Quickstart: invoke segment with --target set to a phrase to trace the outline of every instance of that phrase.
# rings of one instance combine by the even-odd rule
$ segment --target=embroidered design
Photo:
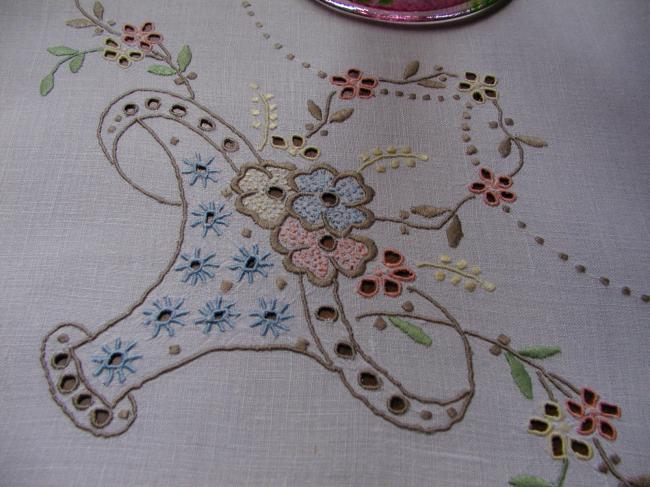
[[[155,30],[155,24],[151,22],[147,21],[137,27],[131,24],[125,24],[123,27],[122,41],[126,44],[132,46],[145,52],[151,52],[154,46],[162,44],[163,40],[163,36]]]
[[[222,232],[219,228],[219,226],[228,226],[227,220],[233,213],[225,211],[225,203],[221,203],[218,207],[213,201],[208,203],[199,205],[199,209],[192,212],[193,216],[198,217],[191,224],[192,227],[202,227],[202,235],[204,239],[211,230],[218,236],[222,236]]]
[[[214,275],[210,269],[216,269],[220,265],[210,262],[216,255],[213,253],[201,258],[201,249],[195,248],[192,254],[181,254],[180,257],[185,262],[175,267],[175,270],[179,272],[184,272],[182,280],[184,282],[189,282],[193,287],[200,282],[204,282],[208,279],[214,278]]]
[[[448,281],[455,286],[461,283],[465,279],[464,289],[469,292],[475,291],[478,286],[489,292],[493,292],[496,288],[495,284],[480,278],[481,270],[479,266],[472,266],[466,271],[468,264],[466,260],[460,259],[452,266],[452,258],[448,255],[441,255],[437,263],[427,262],[417,263],[415,267],[437,269],[434,275],[436,281],[445,281],[448,272],[453,275]]]
[[[259,304],[259,309],[250,313],[250,317],[256,318],[256,321],[249,326],[255,328],[259,327],[261,336],[267,336],[269,330],[276,339],[282,332],[287,332],[290,330],[283,323],[293,318],[288,312],[289,308],[289,304],[279,304],[277,299],[273,299],[268,301],[260,297]]]
[[[270,103],[274,96],[272,93],[263,93],[257,83],[252,83],[248,86],[256,93],[251,99],[254,106],[251,110],[251,114],[253,117],[252,127],[261,131],[262,137],[260,141],[257,145],[257,150],[261,151],[265,148],[269,141],[270,133],[276,129],[278,117],[276,104]]]
[[[111,37],[104,38],[103,44],[105,46],[102,52],[102,56],[106,61],[116,62],[118,66],[125,69],[130,67],[132,63],[144,59],[144,55],[141,50],[131,49],[123,45],[117,40]]]
[[[364,76],[363,72],[357,68],[353,68],[348,70],[346,74],[342,75],[335,75],[330,78],[330,81],[333,85],[342,87],[339,93],[339,97],[344,100],[349,100],[357,97],[363,99],[374,97],[374,90],[378,85],[378,80],[374,77]]]
[[[215,325],[222,332],[226,332],[227,328],[234,329],[235,325],[234,320],[241,315],[233,310],[235,303],[225,303],[222,297],[218,297],[213,300],[206,303],[205,307],[199,310],[202,318],[195,321],[195,325],[202,325],[204,328],[204,334],[209,335]]]
[[[246,276],[248,284],[253,284],[255,274],[259,274],[265,278],[269,277],[266,269],[274,265],[268,261],[271,254],[267,253],[260,255],[259,246],[258,244],[254,244],[249,252],[244,246],[239,248],[240,255],[236,255],[232,258],[235,263],[227,268],[231,270],[239,272],[238,281],[239,282]]]
[[[318,147],[311,145],[306,145],[305,141],[306,141],[305,137],[300,135],[293,135],[287,139],[281,136],[273,136],[271,139],[271,144],[273,148],[287,151],[292,156],[300,155],[304,159],[311,161],[316,160],[320,155],[320,150]]]
[[[470,92],[472,99],[477,103],[483,103],[487,100],[497,100],[499,96],[496,87],[498,80],[494,75],[486,75],[481,79],[480,75],[472,72],[465,72],[464,79],[457,84],[457,89],[462,92]]]
[[[426,154],[421,154],[413,153],[411,147],[405,145],[399,149],[393,146],[389,146],[385,152],[380,148],[376,148],[372,150],[371,154],[363,153],[358,156],[361,164],[356,171],[361,172],[370,166],[375,165],[376,171],[382,173],[386,171],[386,166],[382,164],[377,164],[379,161],[388,160],[391,169],[398,169],[403,162],[407,167],[412,168],[416,167],[417,161],[428,161],[430,157]]]
[[[357,289],[358,294],[366,298],[370,298],[376,296],[382,289],[385,296],[392,297],[399,297],[402,293],[402,283],[409,282],[413,282],[416,278],[415,272],[404,264],[405,257],[396,249],[389,248],[384,250],[383,255],[383,264],[384,268],[377,268],[372,274],[365,276],[358,282]]]
[[[516,194],[510,190],[513,183],[512,178],[508,176],[496,176],[487,167],[481,167],[479,173],[480,181],[471,183],[467,188],[473,193],[483,195],[483,202],[489,206],[498,206],[501,202],[512,203],[517,200]]]
[[[601,401],[599,395],[591,389],[583,388],[580,391],[581,402],[571,399],[567,399],[566,404],[567,412],[580,421],[576,430],[580,435],[589,436],[596,432],[605,439],[613,442],[617,436],[617,430],[609,419],[621,417],[621,410],[619,406],[612,403]]]
[[[193,160],[184,159],[182,164],[186,165],[181,174],[190,175],[190,185],[194,185],[199,179],[202,183],[204,188],[206,188],[208,181],[217,182],[216,175],[220,173],[220,170],[210,167],[216,157],[211,157],[208,161],[203,161],[201,155],[197,153]]]
[[[106,380],[103,382],[104,386],[110,386],[116,374],[119,383],[122,384],[126,381],[126,376],[125,372],[129,372],[135,374],[136,370],[132,363],[137,360],[142,359],[143,355],[139,354],[131,353],[136,346],[136,342],[129,342],[123,347],[121,338],[117,337],[112,348],[110,345],[103,345],[101,348],[104,353],[101,355],[92,357],[92,362],[99,364],[93,374],[95,376],[99,376],[106,373]]]
[[[175,332],[172,325],[185,326],[185,322],[179,319],[189,314],[189,312],[181,308],[185,300],[181,299],[172,300],[170,297],[166,297],[161,300],[155,300],[152,304],[154,308],[150,309],[144,309],[143,314],[148,318],[143,322],[144,326],[154,326],[152,338],[156,338],[163,329],[168,333],[168,336],[174,336]]]

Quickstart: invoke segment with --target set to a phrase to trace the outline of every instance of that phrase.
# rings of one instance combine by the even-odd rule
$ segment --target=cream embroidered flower
[[[232,189],[239,195],[235,204],[238,211],[249,216],[262,228],[271,229],[281,224],[286,214],[285,203],[288,195],[292,190],[288,182],[288,178],[296,168],[293,164],[287,163],[282,164],[268,161],[260,164],[250,164],[243,167],[241,172],[231,183]]]
[[[471,72],[466,72],[464,76],[465,79],[459,82],[457,86],[457,89],[462,92],[471,92],[471,96],[474,101],[478,103],[484,103],[486,99],[493,100],[498,100],[498,93],[496,86],[499,80],[493,75],[486,75],[481,79],[478,74]]]

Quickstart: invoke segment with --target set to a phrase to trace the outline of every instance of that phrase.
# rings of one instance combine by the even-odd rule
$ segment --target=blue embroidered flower
[[[215,182],[217,182],[217,178],[212,176],[220,173],[220,171],[216,169],[211,169],[210,166],[216,157],[211,158],[207,161],[203,161],[200,154],[197,153],[194,160],[183,159],[183,163],[186,167],[181,174],[190,175],[190,185],[194,185],[199,179],[203,181],[203,188],[207,187],[208,180]]]
[[[193,252],[193,254],[181,254],[181,258],[184,262],[175,267],[175,271],[184,271],[185,274],[182,280],[184,282],[190,282],[193,287],[200,281],[205,282],[207,278],[213,278],[214,274],[207,269],[218,268],[219,264],[210,263],[210,260],[214,258],[216,254],[212,253],[202,259],[201,254],[201,249],[196,248]]]
[[[319,229],[324,226],[332,233],[338,236],[346,236],[354,228],[367,228],[373,223],[374,214],[363,205],[371,201],[374,195],[373,189],[365,185],[362,176],[357,173],[338,173],[336,169],[326,165],[321,164],[312,167],[310,172],[297,172],[290,181],[297,194],[288,201],[288,207],[291,214],[300,220],[303,226],[309,230]]]
[[[203,231],[203,236],[204,238],[211,229],[217,236],[221,236],[222,234],[219,228],[220,225],[228,227],[227,218],[233,213],[224,211],[225,203],[220,204],[218,208],[214,202],[212,202],[205,204],[200,204],[198,209],[192,212],[192,216],[199,217],[190,224],[192,228],[199,226],[201,226]]]
[[[234,326],[233,320],[241,315],[233,310],[235,303],[224,304],[222,296],[211,301],[207,302],[204,308],[199,310],[203,318],[194,321],[196,325],[203,325],[205,335],[209,334],[215,324],[221,332],[225,332],[227,327],[233,330]]]
[[[278,305],[278,300],[274,299],[267,303],[264,298],[259,298],[259,310],[248,315],[258,319],[250,326],[251,328],[260,327],[260,332],[261,336],[266,336],[269,331],[277,338],[281,332],[290,330],[282,324],[285,321],[292,319],[292,315],[288,314],[289,304]]]
[[[254,244],[250,252],[244,247],[240,247],[239,251],[241,255],[232,256],[235,263],[229,267],[230,270],[239,271],[238,283],[246,276],[249,284],[254,283],[254,275],[257,273],[266,278],[269,274],[264,270],[274,265],[266,260],[270,257],[270,252],[260,256],[258,244]]]
[[[143,314],[148,317],[144,322],[144,326],[154,325],[153,338],[157,337],[161,330],[164,329],[170,337],[174,335],[173,325],[185,326],[185,323],[180,318],[188,314],[188,311],[181,309],[184,299],[178,299],[174,302],[171,298],[166,297],[161,300],[156,300],[152,302],[154,309],[143,310]]]
[[[141,359],[143,355],[130,353],[136,347],[136,342],[129,342],[123,349],[121,338],[117,337],[115,340],[113,348],[106,344],[101,347],[104,354],[100,356],[96,356],[92,357],[92,361],[99,364],[93,374],[96,377],[106,372],[107,377],[103,384],[108,387],[112,382],[116,374],[121,385],[126,381],[125,371],[132,373],[137,372],[131,363],[136,360]]]

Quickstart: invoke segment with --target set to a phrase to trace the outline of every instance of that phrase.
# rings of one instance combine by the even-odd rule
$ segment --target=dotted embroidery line
[[[636,293],[628,286],[619,284],[613,281],[608,277],[589,272],[587,266],[581,263],[576,259],[572,257],[568,254],[553,246],[549,245],[544,237],[533,233],[528,230],[528,224],[521,220],[516,219],[512,213],[512,209],[507,205],[502,208],[504,213],[511,217],[520,231],[530,238],[539,246],[545,246],[557,253],[558,258],[563,262],[568,263],[566,264],[575,262],[574,269],[578,274],[582,274],[600,283],[603,287],[607,287],[611,289],[619,289],[623,295],[628,297],[638,295],[643,303],[650,303],[650,295],[646,294],[640,294]]]

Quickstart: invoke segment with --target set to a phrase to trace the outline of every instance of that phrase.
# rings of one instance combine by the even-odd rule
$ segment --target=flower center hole
[[[190,263],[190,267],[192,270],[196,270],[200,268],[201,266],[201,265],[200,261],[196,260],[195,260]]]
[[[337,205],[339,201],[339,199],[338,195],[332,192],[329,191],[327,192],[322,193],[321,198],[322,201],[326,207],[332,207]]]
[[[283,200],[285,195],[285,191],[281,188],[276,186],[272,186],[268,189],[267,193],[270,198],[277,200]]]
[[[214,220],[214,216],[215,216],[214,212],[207,212],[205,218],[205,223],[208,224],[212,224]]]
[[[399,287],[397,283],[391,280],[386,280],[385,284],[384,285],[385,291],[388,293],[396,293],[399,291]]]
[[[373,372],[363,371],[359,376],[359,383],[363,388],[368,389],[376,389],[380,387],[380,382],[377,376]]]
[[[384,254],[385,260],[386,263],[390,265],[396,265],[400,263],[402,259],[401,255],[395,252],[387,250]]]
[[[64,368],[68,365],[70,358],[69,354],[64,352],[55,355],[52,360],[52,363],[54,367],[59,369]]]
[[[364,279],[361,284],[361,289],[364,294],[371,294],[377,291],[377,285],[374,280]]]
[[[216,320],[222,320],[225,315],[225,311],[223,310],[218,310],[213,313],[213,319]]]
[[[245,267],[248,269],[252,269],[256,267],[257,262],[257,258],[251,256],[251,257],[248,258],[245,264]]]
[[[108,361],[109,365],[116,366],[118,366],[122,364],[123,360],[123,354],[121,353],[115,353],[111,354]]]
[[[264,313],[264,317],[266,320],[273,321],[277,320],[277,313],[272,311],[268,311]]]
[[[328,251],[333,251],[336,247],[336,243],[337,245],[336,239],[330,235],[325,235],[319,240],[319,244],[322,249]]]
[[[336,309],[332,307],[328,306],[320,306],[316,312],[316,315],[319,320],[326,321],[336,321],[338,317],[338,313]]]
[[[199,164],[197,164],[196,167],[196,171],[199,173],[205,173],[207,168],[206,167],[206,166]]]
[[[168,321],[172,316],[172,312],[169,310],[163,310],[158,314],[157,319],[157,321],[162,321],[160,322]]]

